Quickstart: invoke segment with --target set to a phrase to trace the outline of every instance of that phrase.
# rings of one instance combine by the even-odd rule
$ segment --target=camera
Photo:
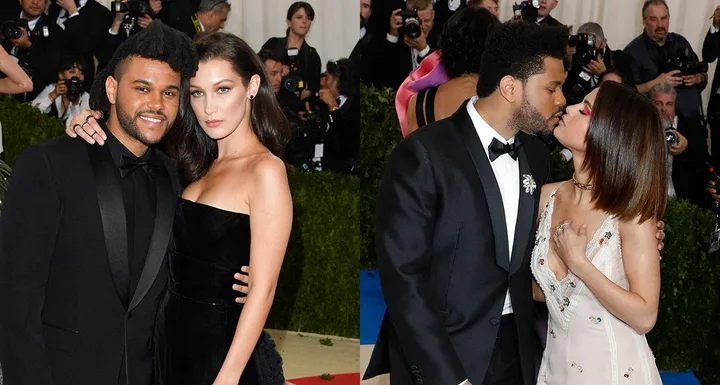
[[[668,72],[676,70],[681,70],[680,75],[694,75],[699,73],[708,72],[708,63],[701,61],[691,61],[687,55],[688,54],[681,54],[673,57],[667,60],[665,64],[665,71],[663,72]]]
[[[670,127],[665,129],[664,133],[665,137],[665,140],[668,145],[674,145],[679,143],[679,138],[677,134],[674,129],[674,128]]]
[[[568,45],[577,49],[572,59],[582,67],[589,65],[592,60],[597,59],[598,54],[596,48],[595,36],[587,33],[580,33],[569,37]]]
[[[111,11],[118,13],[123,13],[127,12],[136,15],[140,15],[149,14],[151,11],[148,1],[140,0],[130,0],[125,3],[119,1],[115,1],[111,3]]]
[[[0,32],[5,39],[16,39],[22,36],[23,32],[22,32],[21,28],[26,30],[29,37],[49,37],[50,34],[47,26],[32,31],[31,32],[27,20],[10,20],[3,23],[0,27]]]
[[[73,76],[73,77],[67,80],[62,81],[67,87],[66,97],[70,102],[74,103],[78,101],[83,93],[84,92],[83,83],[77,76]]]
[[[403,26],[404,34],[411,39],[415,39],[419,37],[422,33],[421,26],[422,23],[420,19],[416,10],[403,10],[396,15],[401,16],[403,20]]]
[[[297,69],[291,69],[290,73],[283,77],[281,83],[283,88],[291,92],[295,92],[300,91],[306,88],[305,82],[300,75]]]
[[[515,14],[519,11],[519,17],[525,22],[529,23],[533,23],[537,22],[538,16],[538,10],[540,6],[540,0],[524,0],[517,4],[513,4],[513,13]]]
[[[305,114],[301,117],[298,112],[286,110],[285,114],[291,122],[292,128],[292,135],[286,151],[288,163],[298,168],[303,171],[313,171],[321,169],[321,163],[317,159],[316,146],[322,144],[328,125],[328,112],[327,107],[316,94],[306,99],[309,106],[309,111],[301,111]]]

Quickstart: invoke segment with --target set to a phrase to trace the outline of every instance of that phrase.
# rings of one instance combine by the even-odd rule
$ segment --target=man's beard
[[[531,105],[525,96],[519,109],[511,116],[510,123],[511,125],[521,131],[531,132],[544,140],[549,139],[553,134],[552,130],[548,129],[548,123],[557,113],[562,111],[562,106],[552,114],[550,118],[545,118],[536,108]]]
[[[366,27],[367,22],[365,18],[361,15],[360,16],[360,28],[362,28]]]
[[[165,114],[159,111],[147,110],[141,110],[136,113],[134,117],[124,109],[118,99],[115,106],[121,128],[131,137],[142,143],[148,147],[157,143],[165,134],[170,124]],[[163,117],[166,125],[165,132],[158,140],[154,140],[147,137],[141,132],[137,124],[137,119],[139,119],[141,114],[148,113]]]

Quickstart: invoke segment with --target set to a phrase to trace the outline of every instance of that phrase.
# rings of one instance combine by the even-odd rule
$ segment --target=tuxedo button
[[[498,318],[494,317],[493,316],[490,320],[490,324],[494,326],[495,326],[499,325],[500,321]]]

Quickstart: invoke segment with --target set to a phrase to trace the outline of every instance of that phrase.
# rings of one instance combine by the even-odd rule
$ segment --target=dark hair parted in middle
[[[639,216],[641,222],[651,219],[659,220],[663,215],[667,201],[667,151],[662,123],[658,110],[648,98],[630,86],[615,82],[605,82],[600,85],[593,108],[586,139],[586,152],[582,168],[588,170],[590,180],[593,185],[592,196],[596,208],[618,216],[618,220],[633,221]]]
[[[263,62],[243,40],[232,34],[217,32],[195,40],[195,47],[201,64],[210,60],[224,60],[231,64],[233,69],[243,79],[243,84],[247,87],[253,75],[260,76],[260,85],[250,108],[252,130],[259,140],[271,153],[282,159],[290,134],[290,126],[281,109],[271,86],[268,81]],[[191,109],[189,114],[179,123],[175,130],[171,131],[170,150],[177,163],[181,180],[186,186],[204,175],[218,155],[217,142],[205,133]]]
[[[468,8],[457,11],[448,21],[444,27],[440,42],[441,59],[449,78],[455,78],[468,73],[477,74],[480,69],[480,64],[485,48],[485,42],[490,32],[498,22],[497,18],[484,8]]]
[[[503,23],[496,26],[488,37],[480,66],[480,74],[477,89],[477,95],[482,98],[491,95],[498,87],[501,79],[506,76],[511,76],[525,82],[532,76],[544,72],[544,59],[549,57],[561,60],[566,56],[566,48],[569,37],[569,28],[561,26],[555,27],[543,26],[527,23]]]
[[[286,18],[289,22],[296,13],[301,9],[305,10],[310,20],[314,20],[315,16],[315,12],[313,8],[309,3],[303,1],[299,1],[292,4],[288,9]]]

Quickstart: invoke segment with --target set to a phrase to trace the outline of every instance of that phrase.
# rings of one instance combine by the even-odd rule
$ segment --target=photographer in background
[[[158,18],[168,25],[183,32],[192,39],[196,37],[198,33],[213,33],[218,31],[223,28],[227,20],[231,7],[230,3],[226,0],[193,0],[177,1],[170,2],[164,7],[161,5],[158,11]]]
[[[650,90],[649,96],[658,109],[665,125],[665,134],[670,156],[668,164],[671,171],[668,185],[669,195],[689,200],[690,202],[699,206],[703,206],[705,202],[705,189],[707,177],[705,173],[705,164],[708,158],[707,149],[707,133],[700,121],[687,119],[676,112],[676,102],[677,92],[675,87],[666,83],[658,83]]]
[[[712,83],[707,113],[708,120],[711,132],[711,163],[717,167],[720,163],[720,97],[719,93],[720,85],[720,64],[715,68],[715,75]],[[702,48],[702,56],[704,61],[708,63],[714,62],[718,57],[720,53],[720,6],[717,6],[713,14],[712,24],[705,38]]]
[[[669,33],[669,8],[664,0],[646,0],[643,5],[642,11],[644,32],[628,44],[625,50],[633,59],[633,73],[637,88],[642,93],[646,93],[656,85],[660,83],[667,83],[677,88],[677,102],[676,107],[679,114],[694,121],[702,121],[701,107],[701,92],[707,84],[707,65],[698,61],[698,57],[685,37],[675,33]]]
[[[598,23],[590,22],[580,26],[577,31],[577,35],[571,36],[572,56],[570,67],[566,80],[563,86],[563,92],[568,101],[568,105],[580,103],[588,93],[598,86],[600,82],[600,76],[609,69],[619,70],[623,79],[632,79],[632,58],[622,51],[614,51],[609,48],[602,28]],[[634,85],[631,81],[626,84]]]
[[[389,32],[384,36],[375,36],[367,50],[362,63],[363,67],[371,66],[363,69],[363,75],[368,83],[378,87],[388,87],[397,89],[411,72],[418,67],[421,61],[437,48],[440,31],[433,28],[434,22],[434,12],[432,0],[407,0],[405,5],[406,9],[397,9],[392,12],[389,22]]]
[[[558,4],[558,0],[540,0],[540,6],[538,10],[538,17],[537,24],[541,25],[552,26],[561,26],[564,25],[549,14],[556,8]]]
[[[341,59],[336,62],[329,61],[326,66],[324,87],[319,91],[319,98],[327,105],[329,113],[329,123],[327,131],[324,136],[324,140],[322,164],[322,169],[343,173],[352,173],[354,167],[359,163],[360,141],[360,111],[359,82],[357,73],[350,59]]]
[[[315,12],[311,5],[303,1],[293,3],[289,8],[286,16],[287,24],[286,36],[282,38],[278,37],[270,38],[261,48],[271,50],[279,57],[283,58],[283,65],[287,67],[287,74],[284,83],[288,80],[297,86],[294,91],[301,99],[305,99],[318,92],[320,88],[320,79],[321,65],[320,58],[316,50],[305,41],[315,17]]]
[[[275,52],[267,49],[259,51],[258,55],[264,64],[268,79],[283,110],[288,109],[294,113],[305,109],[305,105],[299,98],[299,97],[282,86],[283,74],[283,69],[282,58],[275,54]],[[285,112],[287,117],[289,112]]]
[[[19,102],[26,102],[34,99],[43,88],[55,80],[58,63],[58,58],[65,50],[66,39],[63,30],[52,20],[44,14],[47,4],[47,0],[20,0],[21,12],[17,15],[5,15],[0,30],[2,37],[2,46],[9,54],[17,59],[19,64],[26,70],[33,81],[34,89],[30,92],[16,95]]]
[[[61,119],[68,126],[72,117],[80,113],[82,110],[89,109],[89,95],[84,89],[83,85],[85,78],[84,59],[78,56],[76,57],[66,57],[62,59],[59,69],[57,84],[51,84],[46,87],[31,104],[42,112],[51,116]]]
[[[499,0],[468,0],[467,6],[473,8],[483,8],[489,11],[494,16],[499,19]]]

